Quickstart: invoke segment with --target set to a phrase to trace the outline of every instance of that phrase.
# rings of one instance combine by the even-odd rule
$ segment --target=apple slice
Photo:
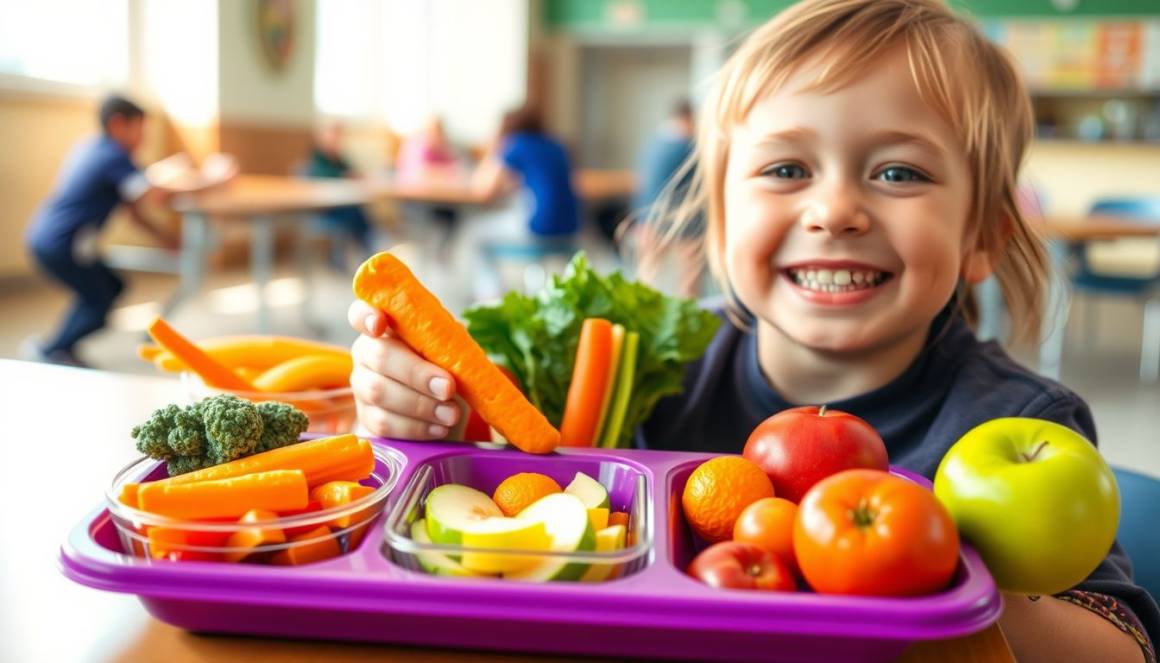
[[[565,492],[546,495],[521,511],[517,518],[544,523],[551,541],[549,549],[554,552],[579,552],[595,550],[595,534],[588,516],[587,508],[577,496]],[[548,557],[525,569],[504,574],[504,578],[541,582],[556,580],[577,580],[586,572],[587,564],[571,563],[563,559]]]
[[[581,472],[577,472],[571,483],[565,488],[563,492],[577,496],[587,509],[609,508],[610,502],[608,493],[604,486],[594,479]]]
[[[464,567],[446,555],[434,551],[416,552],[416,557],[422,569],[428,573],[439,576],[460,577],[473,577],[487,575],[475,572]],[[414,542],[425,545],[432,543],[427,531],[425,519],[420,519],[411,525],[411,537]]]
[[[503,517],[503,513],[487,494],[469,487],[457,484],[444,484],[432,490],[426,498],[426,530],[432,542],[443,545],[461,545],[463,530],[487,518],[494,517]]]
[[[469,570],[487,573],[504,573],[517,571],[529,567],[538,560],[535,556],[512,554],[480,552],[471,552],[469,548],[482,548],[539,551],[549,550],[551,542],[544,521],[516,518],[498,517],[471,523],[462,533],[462,543],[465,549],[460,564]]]
[[[596,552],[607,552],[622,549],[626,547],[627,528],[623,525],[615,525],[596,531]],[[600,582],[608,579],[619,565],[609,564],[592,564],[580,579],[583,582]]]

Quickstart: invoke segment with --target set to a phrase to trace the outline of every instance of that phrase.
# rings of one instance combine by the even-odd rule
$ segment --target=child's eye
[[[890,166],[880,171],[874,178],[887,182],[896,183],[919,182],[931,182],[930,178],[919,171],[912,168],[901,166]]]
[[[810,176],[801,165],[789,163],[790,164],[776,164],[764,170],[761,175],[774,177],[780,179],[804,179]]]

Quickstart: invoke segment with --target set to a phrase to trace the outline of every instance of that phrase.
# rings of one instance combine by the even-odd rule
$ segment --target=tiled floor
[[[1136,378],[1140,336],[1140,309],[1128,302],[1100,301],[1097,310],[1097,340],[1089,344],[1082,336],[1080,320],[1073,320],[1065,357],[1063,381],[1087,400],[1094,410],[1102,452],[1113,463],[1160,476],[1160,436],[1156,422],[1160,406],[1160,386],[1141,387]],[[345,311],[351,299],[349,275],[319,269],[316,274],[309,324],[302,317],[303,282],[286,265],[279,269],[267,293],[273,305],[276,332],[291,335],[310,335],[346,345],[355,337],[345,321]],[[152,373],[152,366],[138,359],[135,353],[145,325],[157,311],[158,303],[176,287],[176,277],[131,273],[128,288],[108,330],[99,333],[83,345],[82,356],[99,369],[137,373]],[[245,270],[212,273],[201,292],[170,319],[176,327],[194,338],[254,331],[254,289]],[[17,357],[21,340],[30,335],[44,333],[60,318],[68,303],[64,293],[47,285],[20,292],[0,293],[0,357]],[[462,270],[445,269],[428,261],[419,261],[418,274],[453,310],[461,309],[470,297],[470,276]],[[594,239],[585,244],[593,261],[602,271],[616,267],[619,259]],[[418,254],[416,245],[401,245],[395,251],[412,263]],[[1029,362],[1034,353],[1025,349],[1015,355]]]

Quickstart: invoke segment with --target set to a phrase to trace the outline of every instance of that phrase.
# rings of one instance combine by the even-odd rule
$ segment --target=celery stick
[[[608,424],[600,446],[607,448],[613,448],[617,445],[627,412],[635,378],[635,371],[640,337],[637,332],[627,332],[622,353],[620,369],[617,378],[616,392],[609,416]]]
[[[610,364],[599,417],[592,442],[592,446],[598,446],[603,438],[603,431],[606,425],[613,395],[616,389],[618,369],[625,338],[625,329],[623,325],[615,324],[612,329],[612,343],[609,358]]]

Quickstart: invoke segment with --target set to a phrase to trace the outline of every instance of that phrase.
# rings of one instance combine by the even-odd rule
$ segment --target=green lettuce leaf
[[[685,365],[703,355],[721,323],[719,316],[700,308],[694,300],[669,297],[641,283],[627,281],[617,272],[603,277],[592,269],[583,253],[576,254],[562,276],[553,276],[541,291],[531,296],[510,292],[498,304],[470,307],[464,314],[469,333],[487,351],[492,360],[514,372],[531,401],[556,427],[560,425],[570,384],[581,325],[586,318],[603,318],[641,335],[635,378],[624,425],[616,446],[629,446],[636,427],[648,418],[660,398],[681,392]]]

